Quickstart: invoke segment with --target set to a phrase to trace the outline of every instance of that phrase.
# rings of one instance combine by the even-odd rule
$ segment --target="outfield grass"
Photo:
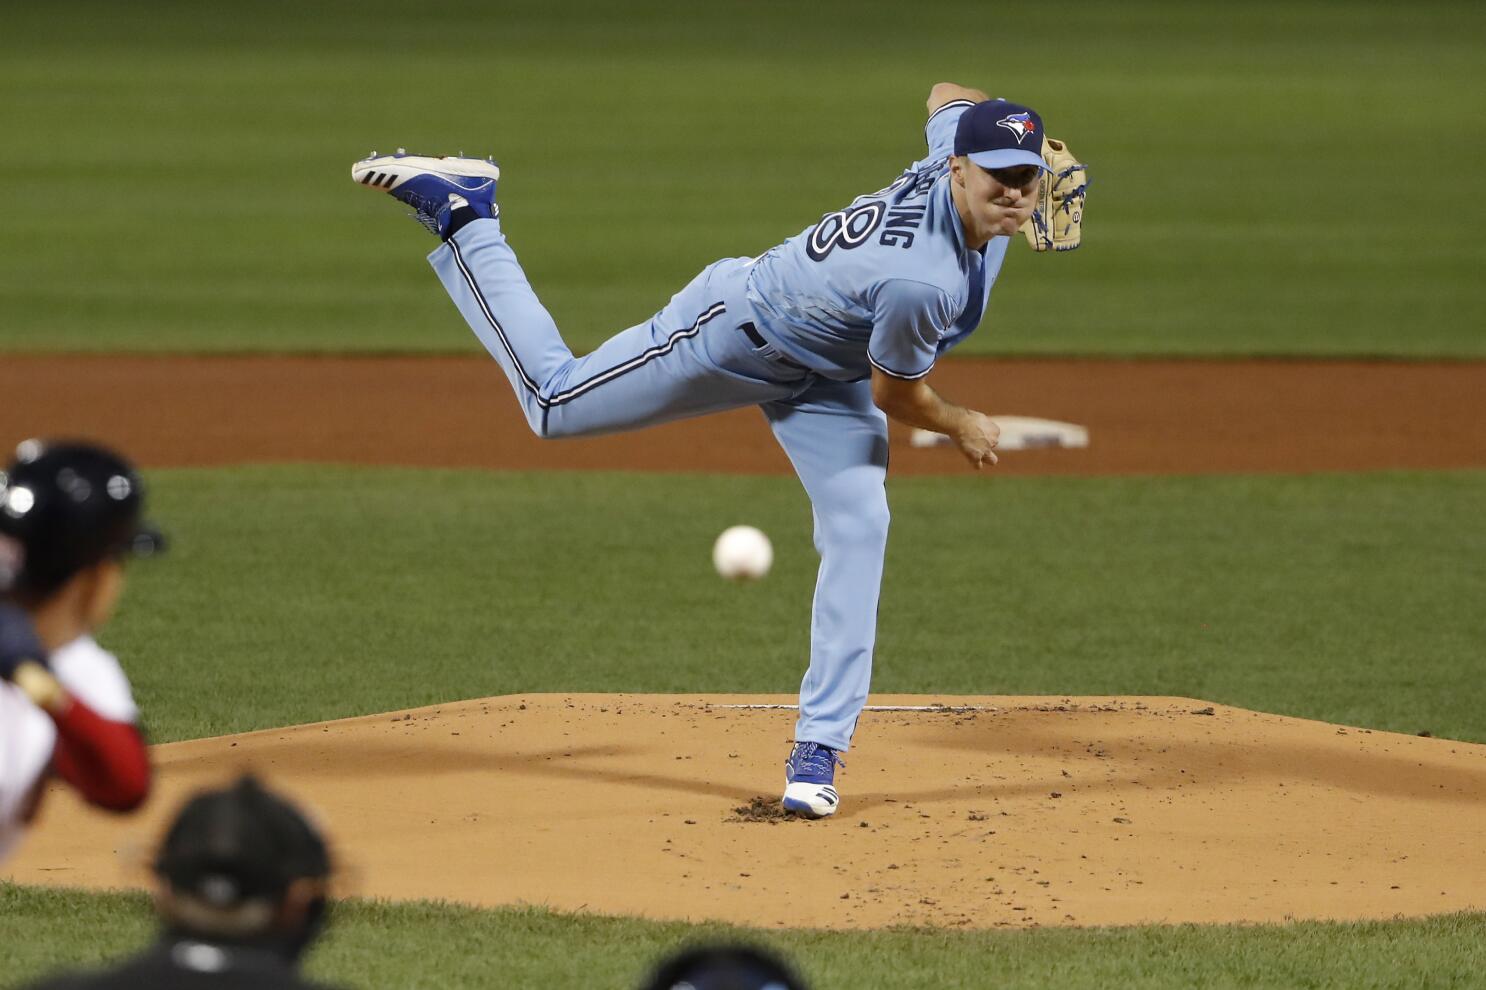
[[[1064,5],[1044,16],[949,0],[921,9],[883,2],[629,3],[448,0],[434,12],[384,0],[243,4],[86,1],[69,4],[65,30],[46,4],[7,9],[0,45],[0,173],[8,198],[0,239],[0,350],[473,350],[476,346],[421,259],[431,243],[391,205],[348,183],[348,163],[370,149],[493,152],[502,160],[505,225],[547,303],[580,349],[651,313],[709,260],[760,251],[890,178],[921,151],[922,102],[931,83],[948,77],[1030,102],[1092,167],[1086,248],[1050,259],[1015,251],[985,326],[963,353],[1485,355],[1484,205],[1461,185],[1486,159],[1486,71],[1479,56],[1486,6],[1438,0],[1409,4],[1291,0],[1208,6],[1164,0]]]
[[[154,513],[175,541],[169,558],[136,566],[123,612],[102,638],[125,659],[156,740],[182,739],[520,691],[792,692],[804,668],[814,567],[808,503],[792,478],[288,467],[154,472]],[[1477,702],[1486,582],[1486,472],[1100,479],[965,477],[892,481],[893,528],[881,610],[876,691],[947,694],[1169,694],[1377,728],[1486,741],[1486,715]],[[778,563],[767,582],[738,588],[711,574],[710,541],[732,522],[758,524],[774,537]]]
[[[812,931],[763,932],[716,925],[694,926],[555,914],[533,909],[479,911],[444,905],[353,901],[337,906],[327,940],[312,954],[307,970],[322,979],[363,987],[429,988],[534,987],[634,987],[658,957],[694,940],[742,940],[769,946],[794,959],[813,986],[940,990],[947,987],[1149,988],[1248,987],[1444,988],[1477,986],[1486,960],[1486,917],[1476,914],[1384,923],[1212,927],[1198,926],[1010,932],[957,932],[913,930],[836,934]],[[153,932],[144,895],[85,895],[0,885],[0,916],[25,916],[29,937],[18,940],[0,985],[11,986],[63,964],[94,966],[146,944]]]

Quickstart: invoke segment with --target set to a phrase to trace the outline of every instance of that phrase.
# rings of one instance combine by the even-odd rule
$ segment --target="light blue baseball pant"
[[[587,355],[575,358],[531,287],[496,219],[471,221],[428,258],[475,335],[506,372],[532,430],[543,438],[590,436],[627,430],[748,405],[760,405],[813,503],[815,545],[821,559],[813,605],[810,662],[801,687],[796,739],[846,750],[868,692],[889,516],[884,485],[888,458],[886,418],[871,400],[869,381],[841,383],[816,376],[755,341],[742,327],[752,319],[746,296],[747,258],[725,259],[707,267],[646,322],[619,333]]]

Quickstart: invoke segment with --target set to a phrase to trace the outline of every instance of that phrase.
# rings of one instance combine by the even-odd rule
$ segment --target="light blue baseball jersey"
[[[957,122],[970,102],[956,102],[938,110],[925,126],[929,153],[887,188],[860,198],[757,259],[727,258],[707,266],[651,318],[617,333],[587,355],[575,356],[541,303],[495,218],[469,222],[429,257],[463,317],[505,373],[533,432],[542,437],[594,436],[750,405],[760,406],[812,501],[815,546],[822,557],[812,607],[809,666],[801,683],[796,739],[846,751],[868,696],[881,580],[890,518],[885,488],[889,427],[866,379],[874,366],[905,379],[927,375],[937,356],[976,329],[1009,242],[997,237],[982,251],[968,250],[946,175]]]
[[[866,378],[873,367],[897,378],[916,379],[928,374],[938,356],[965,339],[978,325],[1006,254],[1009,238],[996,236],[981,251],[967,248],[962,224],[951,198],[948,163],[959,118],[973,103],[959,100],[939,108],[924,125],[929,153],[884,189],[861,197],[757,258],[750,266],[747,295],[762,335],[788,357],[828,378],[849,381]]]

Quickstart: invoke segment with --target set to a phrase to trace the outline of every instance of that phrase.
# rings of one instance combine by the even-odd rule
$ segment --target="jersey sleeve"
[[[51,714],[57,730],[57,746],[52,758],[53,769],[94,805],[114,811],[128,811],[137,808],[148,797],[151,781],[151,764],[143,737],[133,724],[104,718],[73,696],[64,710]]]
[[[934,160],[951,155],[959,117],[974,104],[971,100],[952,100],[932,112],[925,125],[925,134],[928,151],[927,160]]]
[[[139,714],[128,680],[117,659],[97,645],[90,637],[84,636],[55,651],[49,661],[57,678],[69,692],[101,717],[123,723],[138,722]]]
[[[954,318],[952,303],[947,293],[935,286],[906,279],[891,279],[879,286],[873,309],[873,325],[867,352],[868,360],[874,368],[895,378],[915,380],[928,374],[936,360],[938,343],[952,325]]]
[[[44,776],[56,744],[57,731],[49,717],[8,681],[0,680],[0,862],[4,862],[7,852],[17,844],[24,833],[37,786]]]

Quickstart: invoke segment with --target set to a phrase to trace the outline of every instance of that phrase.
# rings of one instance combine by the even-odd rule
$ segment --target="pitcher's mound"
[[[320,814],[352,879],[350,893],[398,899],[445,899],[479,905],[536,904],[564,910],[776,926],[860,928],[902,924],[971,927],[1381,918],[1486,908],[1486,746],[1353,729],[1232,709],[1187,699],[877,698],[838,777],[843,806],[833,819],[811,823],[782,814],[776,803],[795,716],[785,698],[529,694],[156,747],[160,785],[147,813],[124,821],[91,813],[57,790],[8,874],[18,882],[91,886],[140,885],[148,879],[138,865],[184,794],[249,767]]]

